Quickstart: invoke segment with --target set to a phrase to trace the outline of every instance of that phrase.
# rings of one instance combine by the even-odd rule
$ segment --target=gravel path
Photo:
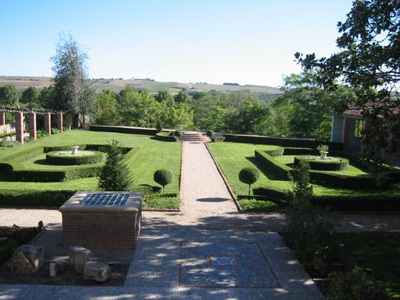
[[[276,214],[239,213],[212,159],[203,143],[189,142],[183,142],[181,197],[182,201],[181,212],[143,212],[143,226],[152,229],[181,229],[238,230],[281,231],[287,222],[284,214]],[[393,231],[400,232],[400,219],[398,214],[340,214],[333,217],[338,225],[336,230],[353,232],[366,231]],[[61,213],[54,209],[20,209],[0,208],[0,226],[9,226],[16,225],[22,227],[36,226],[41,219],[48,227],[62,223]]]

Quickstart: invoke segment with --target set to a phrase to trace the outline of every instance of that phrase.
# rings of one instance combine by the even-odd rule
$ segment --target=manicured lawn
[[[37,145],[44,146],[57,146],[79,144],[107,144],[113,139],[118,140],[123,146],[132,147],[139,147],[138,151],[128,162],[129,167],[135,180],[135,185],[146,184],[153,185],[157,185],[153,180],[153,175],[156,170],[162,168],[170,170],[173,174],[173,180],[171,184],[167,186],[166,191],[170,193],[179,193],[179,183],[181,159],[181,143],[163,142],[152,139],[151,136],[104,132],[98,132],[78,130],[74,130],[44,138],[40,140],[12,148],[0,149],[0,160],[7,161],[7,156],[16,152],[27,151]],[[61,182],[14,182],[0,178],[0,190],[31,190],[97,190],[97,179],[93,177]],[[24,167],[47,168],[47,165],[38,164],[37,160],[44,159],[44,154],[24,162]],[[49,169],[55,167],[49,165]]]
[[[289,181],[278,180],[275,174],[267,168],[255,158],[254,153],[255,150],[270,150],[276,148],[276,146],[223,142],[225,143],[209,143],[208,145],[216,160],[234,191],[238,195],[248,195],[248,186],[240,182],[238,178],[239,171],[245,167],[257,167],[260,171],[260,179],[254,184],[253,188],[264,186],[281,189],[292,189],[292,183]],[[314,193],[316,195],[345,195],[378,197],[381,195],[400,195],[400,189],[398,185],[390,189],[380,190],[356,190],[325,187],[318,185],[313,185]]]
[[[372,271],[375,279],[381,281],[385,284],[387,293],[392,297],[396,298],[400,298],[400,262],[399,258],[400,252],[400,233],[365,233],[343,233],[337,234],[337,241],[342,244],[344,244],[345,249],[349,252],[356,261],[358,265]]]

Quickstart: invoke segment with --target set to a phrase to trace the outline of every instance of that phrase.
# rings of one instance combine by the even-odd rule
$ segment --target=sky
[[[55,55],[56,44],[62,33],[72,35],[89,57],[87,64],[90,78],[152,78],[159,81],[200,82],[220,84],[228,82],[274,86],[281,86],[283,76],[302,71],[294,59],[294,52],[315,53],[319,56],[326,56],[338,51],[335,40],[338,36],[337,23],[344,20],[352,5],[351,0],[198,0],[68,0],[0,0],[0,75],[11,76],[53,76],[51,57]]]

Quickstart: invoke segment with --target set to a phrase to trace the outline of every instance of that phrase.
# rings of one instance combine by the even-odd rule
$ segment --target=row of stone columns
[[[20,142],[20,143],[24,143],[24,112],[15,112],[16,128],[16,140]],[[61,131],[63,131],[64,123],[64,117],[66,122],[65,122],[70,130],[72,126],[72,116],[69,114],[64,114],[58,111],[57,116],[57,128]],[[29,116],[29,133],[31,138],[35,140],[37,139],[37,135],[36,112],[30,112],[26,114],[30,115]],[[45,131],[51,136],[51,113],[40,113],[44,115],[44,123]],[[6,124],[5,111],[0,111],[0,126]]]

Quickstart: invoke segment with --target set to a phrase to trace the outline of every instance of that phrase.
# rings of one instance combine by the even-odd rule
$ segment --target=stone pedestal
[[[24,117],[22,112],[17,112],[15,113],[16,125],[16,140],[20,142],[22,145],[24,142],[24,123],[23,121]]]
[[[45,113],[44,116],[44,124],[45,130],[50,136],[51,134],[51,113]]]
[[[36,114],[35,112],[31,112],[29,115],[29,127],[30,137],[35,140],[37,139],[37,129],[36,118]]]

